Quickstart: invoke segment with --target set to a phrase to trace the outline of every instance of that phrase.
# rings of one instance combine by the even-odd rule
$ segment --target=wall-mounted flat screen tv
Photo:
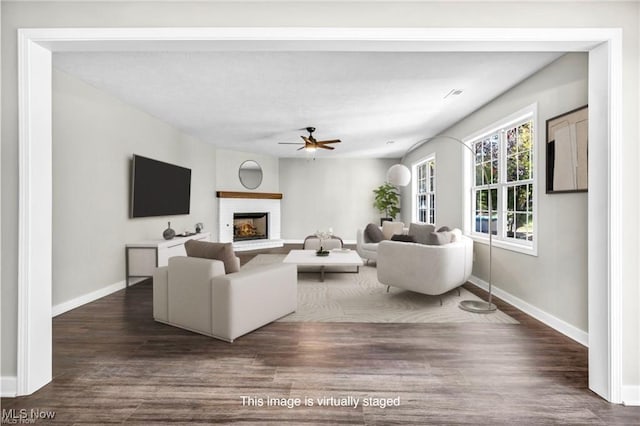
[[[131,209],[130,214],[131,218],[144,217],[189,214],[190,208],[191,170],[186,168],[134,154],[132,163],[131,198]]]

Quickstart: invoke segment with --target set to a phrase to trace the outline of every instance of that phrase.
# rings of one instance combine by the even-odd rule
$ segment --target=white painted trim
[[[86,294],[62,303],[53,306],[52,311],[52,316],[55,317],[69,311],[86,304],[94,301],[118,291],[126,288],[126,280],[121,281]]]
[[[318,28],[260,28],[254,27],[234,28],[228,27],[206,28],[86,28],[18,29],[19,129],[19,170],[18,312],[18,393],[23,395],[43,384],[28,378],[33,375],[46,376],[46,370],[34,371],[28,361],[39,362],[38,367],[51,366],[51,353],[39,349],[38,342],[51,342],[50,317],[51,302],[50,297],[51,271],[37,262],[43,251],[50,247],[51,231],[44,226],[51,221],[51,205],[43,209],[35,207],[46,201],[32,193],[29,186],[45,193],[50,181],[44,182],[43,176],[48,174],[51,165],[40,162],[51,147],[50,125],[51,103],[30,97],[29,87],[45,73],[51,73],[51,69],[43,69],[34,51],[93,51],[116,50],[130,51],[203,50],[300,50],[317,51],[328,50],[355,51],[524,51],[588,51],[604,42],[610,50],[608,61],[611,88],[608,109],[611,118],[608,130],[611,165],[618,165],[621,157],[622,127],[622,34],[619,28]],[[589,309],[605,306],[605,314],[598,320],[605,322],[608,330],[613,330],[606,350],[613,361],[603,373],[610,379],[614,397],[606,396],[611,402],[620,402],[621,385],[622,323],[621,225],[622,219],[620,186],[622,169],[617,166],[610,171],[607,188],[610,231],[607,282],[610,298],[589,301]],[[46,172],[35,173],[36,166],[45,166]],[[47,299],[49,305],[40,312],[43,299]],[[36,234],[39,238],[38,244],[29,244]],[[41,97],[52,96],[49,88]],[[48,121],[42,113],[48,107]],[[38,107],[40,114],[29,116]],[[35,222],[40,229],[29,228]],[[32,140],[32,134],[40,135]]]
[[[640,385],[622,385],[622,403],[626,406],[640,406]]]
[[[572,325],[525,301],[501,289],[494,284],[492,287],[492,294],[545,324],[588,348],[588,333]],[[488,283],[485,281],[475,276],[470,276],[469,282],[488,292]]]
[[[11,397],[17,397],[17,376],[2,376],[0,379],[0,397],[6,398]]]
[[[624,196],[622,192],[622,144],[623,140],[622,131],[622,89],[623,69],[622,46],[622,29],[614,29],[609,39],[609,126],[609,133],[610,139],[608,144],[609,160],[609,182],[608,186],[609,198],[609,255],[608,259],[609,273],[608,289],[609,293],[608,320],[610,365],[609,369],[610,393],[608,400],[615,403],[622,403],[623,391],[622,369],[623,365],[623,285],[622,258],[623,249],[622,218],[622,200]]]
[[[18,106],[19,117],[18,176],[18,316],[17,339],[17,395],[29,395],[51,381],[52,375],[51,303],[52,247],[52,116],[51,112],[52,86],[51,51],[37,44],[20,32],[18,38],[18,87],[19,91]]]

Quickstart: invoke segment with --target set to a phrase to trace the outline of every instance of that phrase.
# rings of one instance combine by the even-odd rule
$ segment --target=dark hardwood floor
[[[152,321],[152,286],[149,280],[54,318],[54,381],[31,396],[2,400],[2,408],[50,410],[57,412],[53,424],[208,424],[237,422],[263,424],[466,424],[481,425],[596,424],[640,424],[640,407],[626,407],[609,404],[587,389],[587,349],[497,299],[498,307],[521,322],[517,325],[497,324],[379,324],[344,323],[272,323],[230,344]],[[301,407],[291,407],[242,405],[242,397],[264,398],[301,398]],[[317,397],[360,398],[358,407],[318,406]],[[363,405],[362,398],[390,398],[400,405],[383,408]],[[315,406],[304,406],[305,398],[314,398]],[[256,253],[241,254],[243,264]],[[469,290],[484,296],[483,292],[467,284]]]

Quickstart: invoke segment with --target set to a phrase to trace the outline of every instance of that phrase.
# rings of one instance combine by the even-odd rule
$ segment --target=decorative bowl
[[[319,256],[324,257],[328,256],[330,252],[326,250],[320,250],[316,251],[316,256]]]

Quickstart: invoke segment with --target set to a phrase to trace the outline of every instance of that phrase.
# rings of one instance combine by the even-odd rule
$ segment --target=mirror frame
[[[251,190],[257,189],[261,184],[263,180],[263,171],[261,166],[257,161],[253,160],[244,160],[240,165],[238,171],[238,177],[241,184],[244,188]],[[248,163],[255,163],[257,166],[257,168],[260,172],[260,178],[256,186],[254,187],[250,187],[246,185],[242,178],[241,171],[242,173],[243,167],[243,166]]]

